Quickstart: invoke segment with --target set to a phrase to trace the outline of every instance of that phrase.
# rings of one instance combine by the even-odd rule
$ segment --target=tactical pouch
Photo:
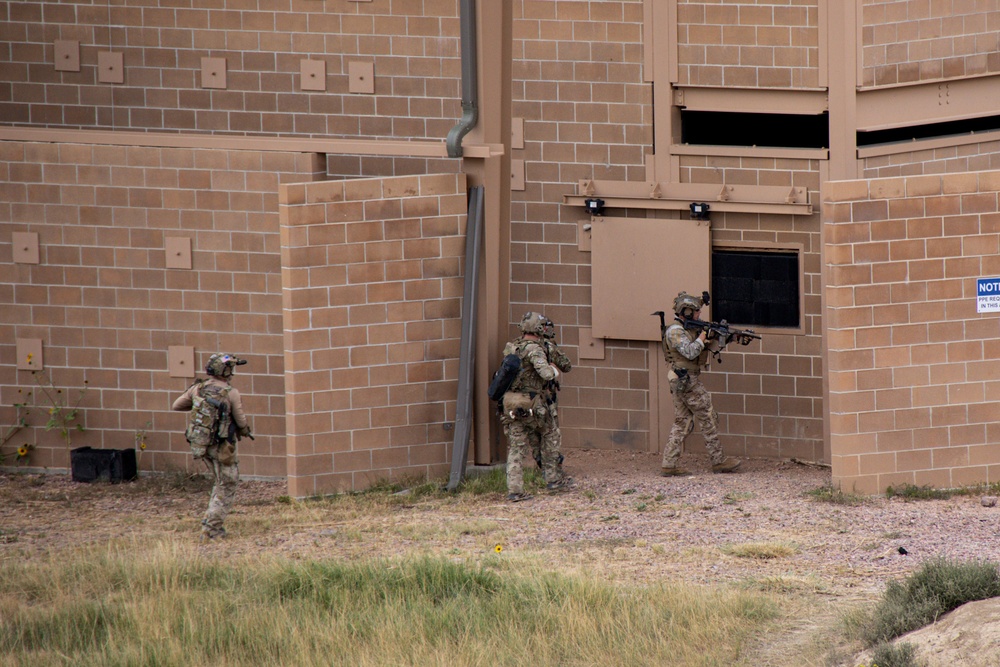
[[[672,393],[685,393],[690,390],[693,380],[687,369],[681,368],[673,368],[668,374],[670,388]]]
[[[532,416],[534,412],[535,397],[528,393],[516,392],[507,392],[502,396],[503,410],[504,414],[511,419],[525,419]]]
[[[219,463],[223,465],[232,465],[236,463],[236,449],[235,444],[228,442],[224,442],[219,445],[217,456]]]

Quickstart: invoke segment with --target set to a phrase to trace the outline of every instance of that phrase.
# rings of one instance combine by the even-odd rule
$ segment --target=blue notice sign
[[[984,278],[977,279],[977,313],[990,312],[1000,312],[1000,277]]]

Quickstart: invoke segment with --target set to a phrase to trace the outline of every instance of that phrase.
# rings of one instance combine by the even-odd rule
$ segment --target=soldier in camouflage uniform
[[[555,341],[555,334],[554,323],[546,318],[543,324],[543,344],[548,360],[553,364],[563,373],[568,373],[572,368],[571,362],[568,356],[560,349]],[[557,402],[560,385],[559,381],[554,381],[547,384],[545,390],[546,403],[549,407],[548,412],[548,418],[552,423],[552,427],[559,435],[560,445],[557,457],[557,464],[561,472],[564,457],[561,451],[561,432],[559,428]],[[530,438],[533,456],[539,468],[543,468],[541,453],[541,442],[536,433],[532,432]]]
[[[561,441],[558,425],[550,415],[546,392],[553,391],[551,383],[558,381],[562,371],[548,359],[543,338],[546,318],[537,312],[527,312],[518,326],[523,335],[506,344],[503,355],[516,354],[521,360],[520,371],[501,401],[501,420],[508,443],[507,480],[509,501],[516,502],[531,498],[524,492],[523,477],[523,459],[531,450],[531,438],[538,438],[546,489],[555,492],[569,488],[572,482],[564,474],[557,463]]]
[[[195,382],[173,403],[172,410],[190,411],[196,393],[203,395],[210,393],[223,397],[228,404],[225,417],[235,425],[233,441],[224,440],[209,446],[202,457],[213,476],[214,482],[207,510],[202,521],[202,536],[206,539],[225,537],[226,531],[223,524],[234,502],[239,479],[238,462],[235,451],[235,438],[253,437],[244,412],[239,391],[230,385],[235,366],[245,362],[232,355],[217,353],[211,356],[205,368],[208,379]],[[230,432],[229,425],[224,423],[218,428],[222,432]]]
[[[675,418],[663,455],[661,475],[666,476],[679,476],[691,474],[686,470],[677,466],[683,442],[692,431],[696,419],[702,432],[711,460],[713,473],[733,472],[739,467],[740,461],[734,457],[725,457],[718,436],[718,415],[713,406],[711,395],[700,380],[700,371],[706,366],[712,341],[707,339],[707,332],[696,327],[688,328],[685,323],[693,319],[698,319],[703,305],[702,299],[681,291],[674,302],[675,322],[664,331],[662,343],[666,362],[671,365],[668,377],[674,406]]]

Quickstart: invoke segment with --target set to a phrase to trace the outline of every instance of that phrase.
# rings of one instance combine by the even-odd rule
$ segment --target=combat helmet
[[[246,361],[238,358],[233,355],[225,353],[214,353],[209,359],[204,370],[208,375],[225,379],[231,377],[235,366],[246,364]]]
[[[533,311],[529,311],[523,316],[521,321],[518,326],[519,330],[525,334],[531,334],[541,336],[545,335],[546,324],[552,325],[551,321],[542,314]]]
[[[675,314],[679,316],[688,318],[693,317],[694,312],[700,310],[704,304],[703,298],[694,296],[682,291],[677,296],[674,301],[673,309]]]

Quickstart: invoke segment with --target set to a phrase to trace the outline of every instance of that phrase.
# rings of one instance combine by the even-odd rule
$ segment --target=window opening
[[[800,327],[800,281],[799,254],[795,252],[755,250],[751,251],[729,250],[715,250],[712,254],[712,285],[711,294],[712,318],[717,321],[724,319],[733,324],[767,327]]]
[[[681,135],[683,143],[697,145],[719,145],[752,147],[811,148],[827,148],[829,144],[829,123],[827,114],[809,115],[700,111],[692,111],[681,109]]]
[[[858,131],[857,136],[857,143],[859,147],[932,138],[972,134],[1000,129],[1000,116],[990,116],[986,117],[911,126],[871,131]]]

